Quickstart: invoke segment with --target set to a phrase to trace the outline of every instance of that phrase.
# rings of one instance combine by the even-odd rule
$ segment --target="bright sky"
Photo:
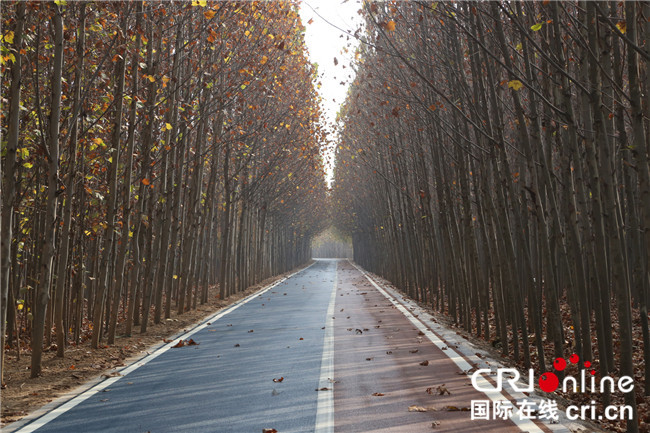
[[[311,61],[318,65],[319,80],[322,84],[319,90],[322,100],[322,108],[329,130],[332,131],[340,106],[345,100],[349,85],[354,77],[354,73],[350,66],[358,42],[342,31],[352,34],[361,26],[362,21],[357,12],[362,6],[360,0],[303,0],[300,6],[300,13],[302,21],[306,28],[305,38]],[[331,184],[333,170],[332,166],[336,141],[336,134],[330,134],[331,145],[323,152],[328,171],[327,180]]]

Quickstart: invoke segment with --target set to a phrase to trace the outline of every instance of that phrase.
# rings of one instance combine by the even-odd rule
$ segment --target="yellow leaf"
[[[542,27],[542,23],[538,23],[531,26],[531,30],[535,31],[539,31]]]
[[[387,27],[386,25],[388,31],[394,31],[396,26],[396,23],[392,20],[391,20],[387,23]]]
[[[208,11],[204,12],[204,15],[208,20],[213,18],[215,16],[216,12],[209,10],[211,11]]]
[[[23,164],[24,167],[29,169],[30,168],[34,167],[33,166],[33,165],[34,164],[30,163],[27,162]]]
[[[205,0],[199,0],[195,1],[192,1],[192,6],[196,6],[205,7],[207,6],[207,1]]]
[[[173,279],[176,279],[174,280],[178,279],[178,276],[177,275],[173,275]]]
[[[9,44],[13,43],[14,37],[14,33],[13,31],[9,31],[4,37],[5,42],[9,43]]]
[[[169,123],[165,123],[165,127],[167,130],[171,130],[172,129],[172,125]]]
[[[617,23],[616,26],[619,31],[624,34],[626,33],[626,21],[621,21]]]
[[[153,76],[149,75],[148,76],[149,81],[153,83],[154,81],[155,83],[155,78]]]
[[[267,56],[263,56],[260,62],[260,64],[264,65],[266,62],[267,64],[268,58]]]
[[[518,80],[512,80],[508,82],[508,87],[511,88],[516,91],[520,90],[523,86],[522,82]]]

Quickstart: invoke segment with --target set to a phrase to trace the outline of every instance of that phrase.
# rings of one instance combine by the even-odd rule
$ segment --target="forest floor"
[[[104,345],[95,350],[90,347],[90,332],[85,333],[83,340],[79,345],[69,345],[66,349],[64,358],[57,358],[56,347],[52,346],[53,350],[44,351],[42,362],[43,375],[34,379],[30,378],[31,351],[23,346],[18,361],[15,348],[5,351],[5,387],[1,392],[1,413],[0,428],[27,416],[31,412],[93,379],[108,374],[109,370],[126,365],[150,353],[154,347],[163,343],[165,339],[192,328],[210,315],[294,272],[295,270],[266,280],[241,292],[222,300],[218,296],[219,287],[215,286],[209,288],[208,302],[180,315],[173,311],[170,318],[158,324],[149,324],[147,332],[140,335],[138,326],[132,336],[128,337],[119,334],[124,330],[124,323],[119,325],[115,344],[111,346]]]

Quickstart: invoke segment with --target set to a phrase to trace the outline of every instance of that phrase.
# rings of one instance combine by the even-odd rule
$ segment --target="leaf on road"
[[[315,389],[317,391],[328,391],[332,389],[327,387],[324,387]]]
[[[429,365],[429,361],[427,360],[425,360],[421,362],[418,364],[422,366],[427,366]]]
[[[411,353],[416,353],[420,350],[418,349],[414,349],[409,351]]]
[[[426,334],[424,332],[420,331],[418,331],[418,335],[420,336],[424,336]]]
[[[435,411],[437,410],[433,407],[426,407],[414,405],[412,405],[408,407],[408,411],[411,412],[420,412]]]
[[[373,396],[382,396],[386,395],[384,393],[376,392],[371,395]]]
[[[272,428],[264,428],[262,431],[262,433],[277,433],[277,430]]]
[[[283,382],[284,378],[285,377],[280,377],[279,379],[275,378],[274,377],[273,382],[278,383]]]
[[[195,342],[193,339],[188,339],[190,340],[186,340],[186,345],[189,346],[199,345],[200,343]]]
[[[234,347],[240,347],[240,344],[235,344]]]
[[[300,337],[299,340],[304,340],[304,338],[302,337]]]
[[[252,333],[255,331],[251,329],[251,330],[248,331],[248,333]]]
[[[362,330],[357,328],[356,330],[355,328],[355,332],[358,336],[359,335],[363,334],[363,331]]]

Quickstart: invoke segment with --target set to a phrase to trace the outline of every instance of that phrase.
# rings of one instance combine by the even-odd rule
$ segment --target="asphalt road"
[[[197,328],[190,337],[199,345],[171,349],[169,344],[151,357],[122,371],[124,376],[111,378],[74,400],[25,426],[19,432],[206,432],[259,433],[268,428],[281,432],[417,432],[444,431],[518,432],[523,430],[508,421],[470,421],[469,411],[445,411],[445,407],[467,407],[471,400],[486,397],[468,385],[469,380],[442,350],[423,337],[409,320],[356,269],[348,261],[318,260],[313,265],[260,294],[256,294]],[[442,396],[430,396],[424,390],[444,383],[452,394]],[[408,406],[427,407],[427,412],[410,412]],[[419,365],[427,359],[429,366]]]

